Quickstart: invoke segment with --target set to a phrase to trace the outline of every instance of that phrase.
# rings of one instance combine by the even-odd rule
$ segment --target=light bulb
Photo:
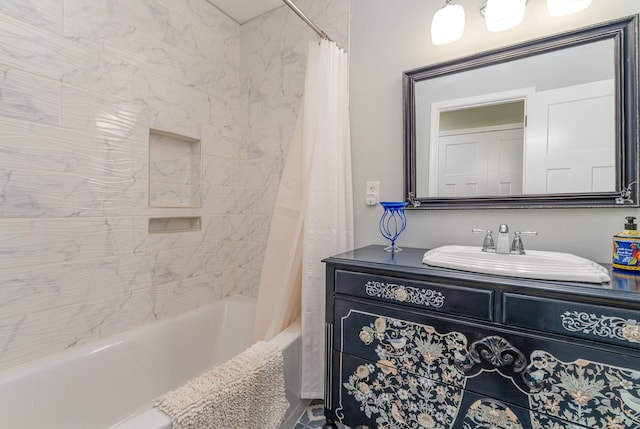
[[[465,16],[463,6],[448,3],[434,14],[431,27],[431,34],[432,42],[437,45],[441,45],[451,43],[461,38],[464,31],[465,21]]]
[[[592,0],[547,0],[547,5],[548,11],[551,16],[561,16],[573,14],[581,11],[585,9],[591,5]]]
[[[525,12],[526,0],[488,0],[485,9],[485,22],[486,26],[489,31],[503,31],[514,27],[518,25],[522,22]]]

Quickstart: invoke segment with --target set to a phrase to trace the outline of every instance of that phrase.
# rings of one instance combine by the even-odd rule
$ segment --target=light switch
[[[368,181],[366,184],[366,190],[365,199],[366,205],[373,206],[377,205],[379,202],[380,182],[376,181]]]

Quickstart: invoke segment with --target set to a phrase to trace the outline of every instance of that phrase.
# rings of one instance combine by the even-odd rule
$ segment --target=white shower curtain
[[[347,54],[331,42],[323,40],[319,45],[310,45],[305,85],[304,104],[303,153],[310,170],[307,209],[304,225],[302,277],[302,315],[303,375],[302,397],[307,398],[322,398],[324,393],[324,377],[325,266],[320,261],[328,256],[351,249],[353,245],[353,209],[350,138],[348,106],[348,65]]]
[[[348,106],[348,55],[332,42],[323,40],[309,44],[304,97],[279,190],[267,245],[259,292],[255,339],[269,339],[284,328],[296,314],[296,310],[301,304],[303,356],[302,369],[303,375],[302,398],[322,398],[324,393],[324,348],[325,268],[321,259],[353,248],[353,209]]]

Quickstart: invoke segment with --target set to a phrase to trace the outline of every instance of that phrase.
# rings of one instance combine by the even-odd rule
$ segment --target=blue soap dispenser
[[[614,269],[619,270],[640,272],[640,267],[638,263],[640,259],[640,233],[637,229],[637,225],[633,216],[626,217],[626,222],[623,230],[613,236],[613,261],[612,265]]]

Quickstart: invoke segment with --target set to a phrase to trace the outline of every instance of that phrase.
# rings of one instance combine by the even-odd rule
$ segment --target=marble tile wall
[[[249,258],[238,251],[251,232],[244,228],[237,197],[244,180],[238,175],[239,149],[245,132],[241,100],[240,59],[240,26],[203,0],[7,0],[0,3],[0,369],[202,305],[235,293],[252,293],[251,286],[236,282]],[[149,129],[161,130],[201,141],[203,163],[202,208],[149,208]],[[148,234],[148,217],[202,216],[202,229],[193,233]]]
[[[149,207],[201,207],[200,190],[200,177],[202,169],[201,162],[202,155],[200,141],[189,139],[183,136],[151,130],[149,134]]]
[[[270,218],[277,194],[279,182],[295,125],[304,88],[306,58],[308,43],[319,41],[317,35],[293,12],[285,6],[263,15],[243,25],[241,35],[241,68],[242,89],[241,98],[247,105],[246,137],[240,149],[239,161],[245,177],[254,177],[258,180],[248,182],[245,191],[247,212],[256,217],[256,223],[266,226],[260,229],[260,243],[266,243]],[[298,0],[294,3],[343,49],[348,50],[349,34],[349,0]],[[245,272],[248,282],[255,285],[259,284],[261,261]],[[264,244],[256,248],[258,262],[263,260]]]
[[[316,36],[284,6],[241,26],[203,0],[6,0],[0,3],[0,370],[235,294],[256,295],[271,212],[303,88],[306,44]],[[201,208],[149,208],[149,128],[200,140],[202,152]],[[298,4],[344,48],[348,37],[348,0],[299,0]],[[202,216],[201,231],[155,234],[148,233],[148,217]]]

